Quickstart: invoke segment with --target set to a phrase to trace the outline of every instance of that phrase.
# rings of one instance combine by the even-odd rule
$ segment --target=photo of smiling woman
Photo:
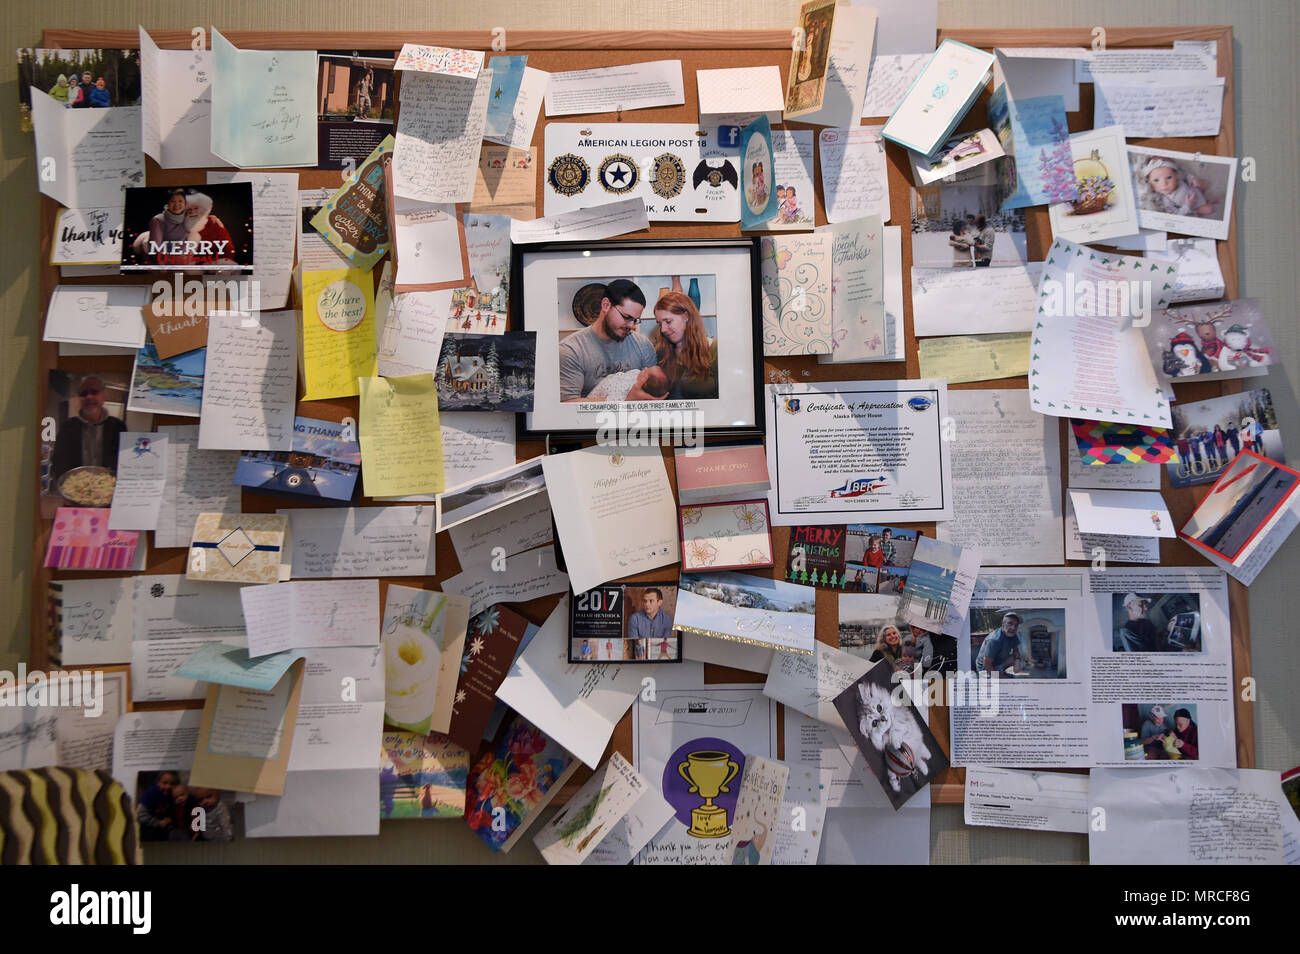
[[[653,310],[658,333],[655,343],[659,366],[669,381],[668,399],[716,399],[718,395],[718,342],[709,338],[698,310],[691,298],[680,291],[670,291],[660,297]]]

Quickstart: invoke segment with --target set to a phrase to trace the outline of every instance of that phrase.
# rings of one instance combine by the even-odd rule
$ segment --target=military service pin
[[[590,168],[587,162],[579,156],[569,153],[560,156],[553,160],[548,169],[548,181],[552,189],[558,194],[565,196],[573,196],[582,192],[588,185],[590,178]]]
[[[671,199],[681,193],[686,181],[686,170],[681,160],[673,154],[663,154],[654,160],[651,172],[651,188],[659,196],[666,199]]]
[[[639,182],[639,170],[632,158],[622,154],[612,154],[601,163],[598,172],[598,177],[601,185],[608,192],[619,195],[625,194],[633,190]]]

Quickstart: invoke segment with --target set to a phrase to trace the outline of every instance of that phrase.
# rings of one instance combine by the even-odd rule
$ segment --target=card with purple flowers
[[[1063,96],[1051,96],[1011,99],[1004,84],[995,91],[988,104],[989,123],[1008,154],[997,161],[1002,210],[1077,200],[1079,196],[1074,167]]]
[[[1084,244],[1109,240],[1137,234],[1139,227],[1138,211],[1134,189],[1127,175],[1127,153],[1123,126],[1111,126],[1077,133],[1069,137],[1074,177],[1078,193],[1075,199],[1051,205],[1048,212],[1053,236]]]

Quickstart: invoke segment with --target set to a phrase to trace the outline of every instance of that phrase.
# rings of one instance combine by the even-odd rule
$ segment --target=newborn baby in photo
[[[666,375],[658,365],[642,369],[636,369],[610,374],[600,380],[587,396],[591,398],[614,402],[622,402],[628,400],[627,395],[636,385],[656,399],[668,395],[669,383]]]

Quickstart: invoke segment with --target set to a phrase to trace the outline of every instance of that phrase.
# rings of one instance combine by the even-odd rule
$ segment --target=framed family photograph
[[[759,244],[757,238],[528,244],[513,248],[511,287],[522,292],[511,296],[511,330],[537,333],[534,409],[520,420],[520,438],[559,434],[580,438],[609,437],[628,441],[638,432],[654,443],[687,443],[701,433],[753,437],[763,433],[762,364],[759,277]]]

